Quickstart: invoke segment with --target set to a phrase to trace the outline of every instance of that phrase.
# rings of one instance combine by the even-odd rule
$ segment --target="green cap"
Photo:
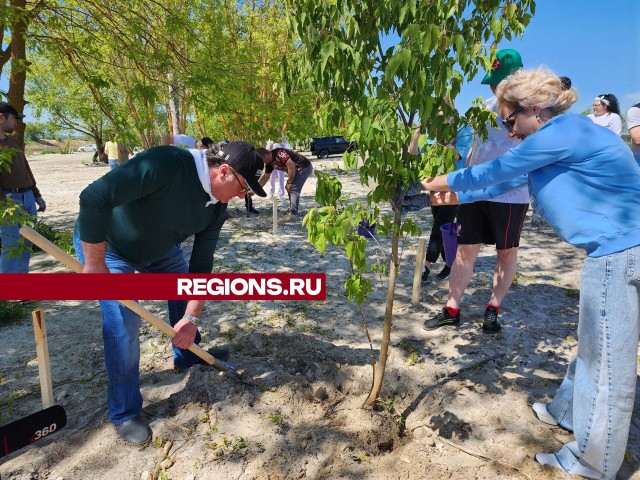
[[[518,69],[523,67],[521,56],[517,51],[510,49],[504,49],[506,50],[501,50],[496,53],[496,58],[493,63],[491,71],[484,77],[481,83],[488,85],[497,85],[509,75]]]

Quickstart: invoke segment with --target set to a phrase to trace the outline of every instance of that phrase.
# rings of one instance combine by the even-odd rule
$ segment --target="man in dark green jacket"
[[[83,273],[211,273],[216,245],[225,217],[227,202],[234,197],[242,198],[251,191],[264,198],[266,194],[258,181],[265,165],[252,145],[244,142],[232,142],[228,144],[215,144],[206,151],[167,146],[157,147],[147,150],[88,186],[80,195],[80,209],[74,239],[77,255],[84,264]],[[139,386],[139,337],[140,317],[115,301],[100,301],[103,314],[103,333],[106,366],[109,380],[108,395],[109,416],[119,436],[128,444],[139,445],[148,442],[151,437],[151,430],[142,415],[142,398]],[[175,367],[187,368],[199,362],[199,358],[187,349],[194,343],[199,343],[200,337],[197,327],[205,301],[168,301],[170,322],[176,333],[173,342]],[[192,252],[188,267],[180,248],[180,243],[195,235]],[[210,352],[224,360],[229,351]]]

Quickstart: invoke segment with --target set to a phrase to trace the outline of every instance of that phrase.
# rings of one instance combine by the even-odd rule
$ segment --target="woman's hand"
[[[457,193],[453,192],[430,192],[431,206],[453,205],[457,205],[459,202],[458,198]]]

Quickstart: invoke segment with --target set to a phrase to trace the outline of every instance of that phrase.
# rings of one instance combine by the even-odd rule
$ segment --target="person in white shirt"
[[[595,123],[611,130],[618,135],[621,135],[622,129],[622,121],[620,115],[619,103],[614,94],[602,94],[595,98],[592,105],[593,109],[593,113],[587,116]]]
[[[183,146],[189,149],[196,149],[196,139],[190,136],[183,134],[177,134],[175,135],[163,135],[161,143],[163,145],[168,145]]]
[[[636,161],[640,166],[640,102],[631,107],[626,114],[626,123],[631,136],[631,149],[634,155]]]

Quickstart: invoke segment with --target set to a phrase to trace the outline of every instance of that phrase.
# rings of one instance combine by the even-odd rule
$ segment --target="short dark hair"
[[[203,147],[208,148],[212,145],[214,144],[214,142],[211,138],[207,137],[203,137],[200,141]]]
[[[256,150],[259,155],[264,159],[266,154],[271,153],[271,152],[266,149],[262,147],[261,147]]]
[[[603,98],[609,102],[609,105],[607,105],[603,102],[601,102],[605,107],[608,112],[614,113],[620,115],[619,103],[615,95],[611,94],[602,94],[597,97]]]

